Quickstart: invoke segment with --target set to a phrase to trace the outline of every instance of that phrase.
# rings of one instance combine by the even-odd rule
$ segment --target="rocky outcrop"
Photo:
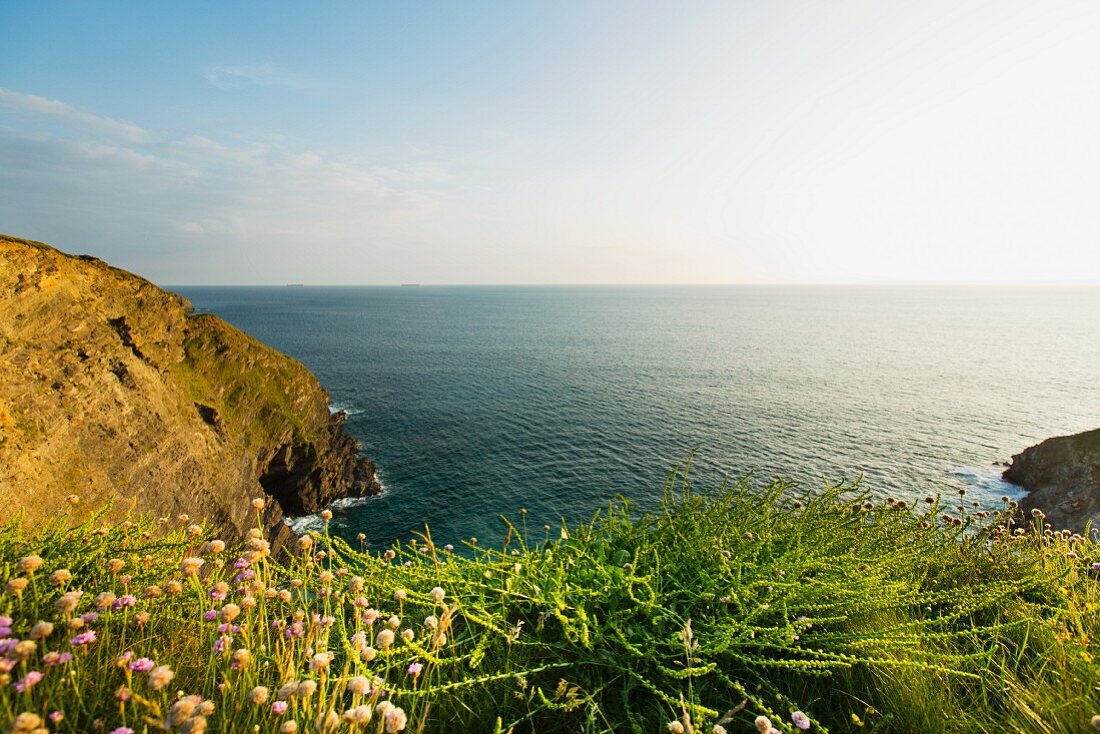
[[[1080,532],[1089,520],[1093,527],[1100,528],[1100,429],[1077,434],[1048,439],[1014,456],[1003,478],[1030,491],[1021,502],[1021,508],[1027,513],[1036,508],[1046,513],[1048,522],[1056,529],[1066,528]]]
[[[79,495],[84,512],[111,502],[116,517],[132,510],[205,518],[223,528],[227,540],[243,536],[256,522],[249,498],[270,495],[262,521],[276,545],[291,537],[282,514],[313,513],[341,497],[379,492],[373,464],[360,456],[358,443],[343,431],[343,414],[330,414],[327,394],[305,366],[249,337],[213,315],[194,314],[187,300],[94,258],[69,256],[46,245],[0,235],[0,521],[22,510],[29,522],[60,512],[71,494]]]

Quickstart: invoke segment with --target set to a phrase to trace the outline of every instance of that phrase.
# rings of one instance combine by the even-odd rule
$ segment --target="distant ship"
[[[400,283],[401,287],[419,287],[421,283]]]

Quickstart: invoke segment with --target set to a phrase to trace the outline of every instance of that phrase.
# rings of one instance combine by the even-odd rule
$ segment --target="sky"
[[[99,257],[162,284],[831,283],[1100,283],[1100,3],[1057,0],[650,2],[244,2],[130,3],[3,0],[0,20],[0,231]]]

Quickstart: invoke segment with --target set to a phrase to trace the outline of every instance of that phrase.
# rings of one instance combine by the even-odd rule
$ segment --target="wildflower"
[[[305,700],[309,699],[317,689],[317,683],[309,679],[305,679],[299,684],[297,694],[298,698]]]
[[[685,729],[682,723],[678,720],[672,720],[667,725],[667,730],[672,734],[684,734]]]
[[[423,666],[420,662],[414,662],[408,666],[407,673],[414,677],[418,676],[422,672]]]
[[[444,546],[445,550],[449,552],[454,550],[454,546],[449,543]]]
[[[134,730],[131,728],[123,726],[116,728],[109,733],[111,734],[134,734]]]
[[[298,729],[297,724],[294,720],[288,720],[283,723],[279,730],[280,734],[296,734]]]
[[[400,626],[401,622],[400,618],[396,615],[392,615],[387,621],[387,625],[392,629],[396,630]]]
[[[1093,728],[1100,730],[1100,713],[1092,717],[1090,722]]]
[[[96,640],[96,634],[94,630],[89,630],[78,634],[71,639],[71,645],[77,647],[89,644]]]
[[[64,716],[63,712],[59,710],[55,710],[50,713],[47,718],[50,722],[55,724],[59,723],[63,720]]]
[[[383,555],[386,561],[391,561],[395,558],[396,554],[392,549],[385,551]]]
[[[226,623],[230,623],[240,615],[241,610],[239,606],[233,603],[229,603],[222,607],[220,614],[220,618]]]
[[[170,596],[175,596],[181,593],[183,589],[182,584],[178,581],[173,579],[166,582],[165,587],[165,592]]]
[[[352,678],[348,681],[347,688],[353,695],[360,696],[365,696],[369,695],[371,691],[371,687],[370,683],[366,677],[360,675]]]
[[[111,606],[112,609],[117,610],[126,607],[135,607],[137,600],[135,596],[128,594],[124,594],[113,602]]]
[[[357,537],[360,543],[363,543],[366,539],[366,534],[361,532],[360,532]]]
[[[407,598],[407,590],[399,588],[394,591],[393,596],[394,600],[400,602],[404,602]]]
[[[761,715],[755,718],[754,725],[761,734],[769,734],[773,727],[769,718],[765,716]]]
[[[27,578],[17,577],[8,581],[5,588],[8,592],[13,594],[20,598],[28,583]]]
[[[257,705],[262,705],[267,702],[269,695],[269,689],[264,686],[255,686],[249,693],[249,701]]]
[[[367,609],[363,616],[363,623],[371,627],[380,616],[380,612],[378,610],[371,608],[372,609]]]
[[[804,730],[808,730],[811,724],[810,720],[806,714],[799,710],[795,710],[790,717],[793,724],[799,729]]]
[[[36,640],[44,639],[52,634],[54,627],[52,623],[44,621],[38,621],[32,628],[29,634],[29,638]]]
[[[107,571],[113,575],[119,574],[124,568],[126,564],[122,559],[114,558],[108,560],[105,566]]]
[[[186,576],[191,576],[196,575],[205,562],[203,559],[196,557],[186,557],[181,563],[181,571]]]
[[[43,560],[40,556],[34,555],[30,555],[25,557],[24,557],[17,562],[16,568],[19,573],[32,574],[38,570],[43,564]]]
[[[379,631],[376,638],[376,644],[381,648],[386,649],[392,646],[395,636],[394,632],[390,629],[384,629]]]
[[[407,724],[407,717],[404,711],[398,707],[392,707],[385,713],[385,731],[389,734],[395,734],[404,730]]]
[[[312,658],[309,667],[312,672],[318,672],[326,670],[332,659],[332,655],[329,653],[317,653]]]
[[[61,586],[68,583],[72,577],[71,573],[68,569],[62,568],[54,571],[49,578],[50,583],[57,586]]]
[[[224,551],[226,546],[225,542],[219,539],[215,539],[207,542],[207,550],[213,555],[217,555]]]
[[[61,652],[51,651],[43,655],[42,662],[48,667],[53,667],[67,663],[72,660],[72,654],[68,652]]]
[[[263,509],[265,505],[265,499],[261,497],[258,497],[251,500],[251,504],[254,509],[258,511]]]
[[[446,634],[442,632],[437,632],[432,638],[432,647],[441,647],[446,644],[448,639]]]
[[[226,597],[229,591],[229,587],[227,583],[222,580],[211,587],[208,592],[209,597],[217,601],[223,601]]]
[[[428,615],[424,620],[424,626],[429,629],[433,630],[438,627],[438,619],[433,615]]]
[[[299,682],[293,681],[280,686],[276,696],[279,703],[296,695],[299,687]],[[281,711],[276,711],[276,713],[281,713],[286,710],[285,705],[284,704]],[[274,705],[273,710],[276,708]]]
[[[203,616],[205,621],[210,622],[214,621],[218,615],[218,611],[213,609],[204,612]]]
[[[445,597],[445,592],[442,588],[437,586],[432,589],[429,593],[434,602],[438,603],[442,603]]]
[[[13,686],[17,692],[22,693],[28,690],[43,679],[43,672],[32,670],[25,675],[25,677],[13,684]]]
[[[327,587],[332,583],[334,576],[330,571],[324,571],[319,575],[319,579],[322,585]]]
[[[174,677],[174,673],[168,665],[162,665],[153,669],[149,674],[148,680],[151,687],[155,690],[160,690],[170,683]]]
[[[346,710],[343,716],[344,720],[351,724],[358,726],[364,726],[369,723],[372,716],[372,711],[370,706],[366,705],[362,705],[357,707]]]
[[[147,673],[155,668],[155,663],[151,658],[143,657],[130,662],[128,666],[131,671],[143,673]]]
[[[333,514],[330,510],[326,509],[320,512],[320,516],[323,521],[327,523],[332,520]]]
[[[132,691],[126,686],[122,684],[114,693],[115,699],[121,702],[129,701],[132,696]]]

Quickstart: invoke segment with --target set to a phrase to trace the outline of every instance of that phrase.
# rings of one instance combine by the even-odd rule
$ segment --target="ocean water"
[[[665,475],[695,450],[694,477],[703,486],[752,472],[762,481],[781,474],[811,490],[827,481],[861,478],[875,494],[909,498],[967,488],[969,499],[988,505],[1019,490],[1000,481],[997,463],[1046,437],[1100,427],[1100,288],[978,287],[175,287],[201,311],[212,312],[307,365],[330,392],[332,407],[348,412],[347,427],[377,464],[385,491],[380,497],[339,503],[333,528],[350,539],[363,531],[377,548],[429,526],[438,544],[476,536],[489,543],[502,537],[501,513],[517,518],[522,507],[532,527],[585,519],[619,493],[644,506],[658,500]]]

